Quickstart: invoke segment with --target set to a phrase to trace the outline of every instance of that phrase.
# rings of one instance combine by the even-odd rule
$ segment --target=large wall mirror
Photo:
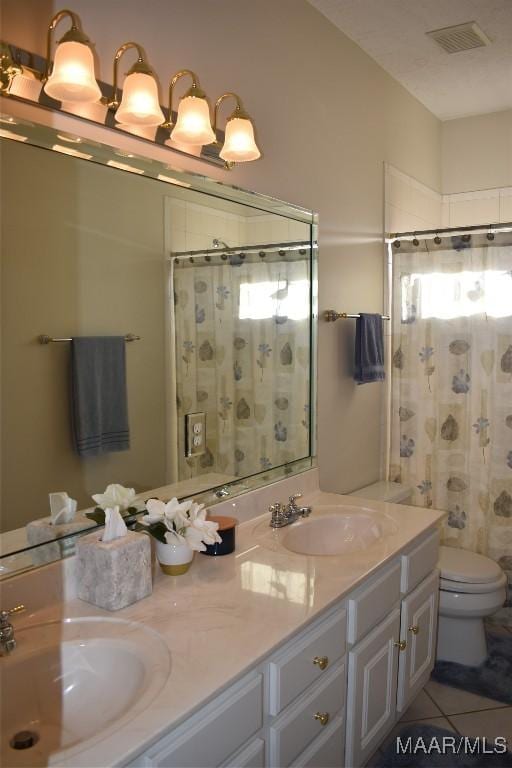
[[[91,498],[113,482],[132,488],[142,497],[184,498],[210,491],[210,499],[249,488],[310,465],[314,454],[313,395],[315,268],[315,219],[311,212],[194,176],[167,170],[162,164],[122,153],[45,127],[14,122],[3,128],[1,168],[3,201],[1,296],[2,310],[1,363],[2,474],[1,503],[2,568],[5,574],[13,571],[13,555],[24,550],[25,564],[44,562],[66,553],[66,539],[93,523],[83,513],[95,505]],[[124,347],[127,412],[123,438],[89,452],[87,395],[76,394],[76,375],[87,375],[87,357],[78,364],[72,347],[77,339],[127,336]],[[78,510],[70,524],[49,526],[49,493],[62,491],[77,501]],[[114,412],[122,395],[113,382],[109,396]],[[84,422],[77,437],[77,417]],[[104,379],[97,386],[110,387]]]

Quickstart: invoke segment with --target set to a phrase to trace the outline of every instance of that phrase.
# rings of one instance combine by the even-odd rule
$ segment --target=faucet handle
[[[20,604],[10,609],[0,611],[0,623],[3,624],[7,623],[10,616],[17,613],[21,612],[25,610],[25,605]]]
[[[274,528],[277,527],[281,527],[285,518],[284,509],[283,505],[278,502],[269,506],[269,511],[271,514],[270,526]]]
[[[290,496],[289,499],[290,504],[294,505],[297,500],[301,499],[303,494],[302,493],[298,493]]]

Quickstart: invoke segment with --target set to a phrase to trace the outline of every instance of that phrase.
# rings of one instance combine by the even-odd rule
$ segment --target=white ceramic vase
[[[156,553],[161,568],[164,573],[175,576],[187,572],[190,566],[194,556],[194,552],[187,542],[165,543],[156,540]]]

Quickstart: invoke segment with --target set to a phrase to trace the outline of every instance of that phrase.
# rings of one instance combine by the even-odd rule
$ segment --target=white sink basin
[[[388,516],[362,507],[340,506],[316,507],[317,516],[294,523],[287,528],[281,542],[286,549],[295,553],[310,555],[337,555],[365,550],[379,542],[386,536],[396,531],[396,524]]]
[[[119,727],[145,708],[163,687],[170,671],[170,654],[160,635],[135,623],[116,619],[92,617],[51,622],[16,630],[17,647],[11,655],[0,659],[1,703],[1,748],[2,764],[7,766],[28,765],[32,766],[47,765],[49,755],[104,736],[108,731]],[[16,735],[24,731],[34,734],[35,745],[22,749],[14,748],[13,743],[21,739]]]

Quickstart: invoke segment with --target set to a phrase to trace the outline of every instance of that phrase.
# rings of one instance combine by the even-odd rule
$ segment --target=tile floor
[[[423,691],[416,698],[376,753],[367,763],[368,768],[378,761],[379,754],[399,732],[407,724],[421,723],[435,725],[465,736],[475,737],[480,736],[490,739],[500,736],[507,738],[510,752],[512,749],[512,706],[459,689],[430,680]],[[503,630],[512,633],[512,627]]]

